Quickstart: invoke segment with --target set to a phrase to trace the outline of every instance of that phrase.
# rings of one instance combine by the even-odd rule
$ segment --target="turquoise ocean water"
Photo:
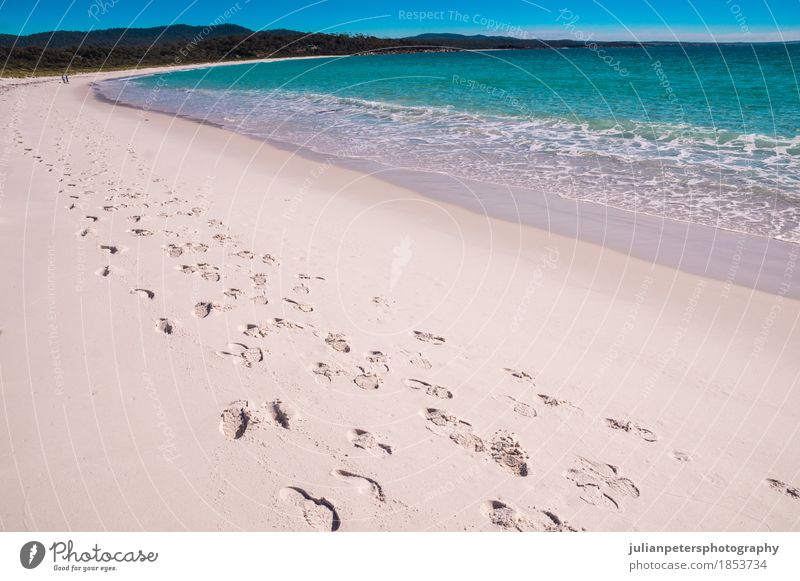
[[[310,148],[322,154],[368,159],[392,166],[434,171],[495,184],[517,186],[641,212],[800,243],[800,43],[727,46],[669,46],[609,49],[601,56],[589,49],[430,53],[297,60],[207,68],[103,82],[98,89],[104,96],[135,106],[212,121],[244,134]]]

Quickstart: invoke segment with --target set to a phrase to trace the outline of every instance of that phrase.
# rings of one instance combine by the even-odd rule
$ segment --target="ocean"
[[[211,122],[251,136],[313,150],[320,154],[369,160],[394,167],[438,172],[469,180],[526,189],[692,223],[800,243],[800,44],[659,46],[638,48],[535,50],[403,54],[293,60],[205,68],[100,82],[98,90],[107,98],[141,108],[172,113]]]

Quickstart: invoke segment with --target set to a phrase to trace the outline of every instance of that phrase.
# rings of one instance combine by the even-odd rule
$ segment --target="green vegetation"
[[[410,52],[414,51],[495,48],[542,48],[546,46],[580,46],[578,42],[569,40],[546,43],[541,40],[500,37],[427,34],[412,38],[390,39],[348,34],[309,34],[288,30],[256,32],[234,25],[201,27],[177,25],[144,29],[114,29],[94,31],[88,33],[63,31],[19,37],[0,34],[0,58],[4,64],[2,76],[45,75],[105,70],[270,58],[321,55],[367,54],[371,52]]]

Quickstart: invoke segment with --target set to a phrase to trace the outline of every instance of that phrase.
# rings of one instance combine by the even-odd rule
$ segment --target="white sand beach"
[[[52,78],[3,82],[0,88],[4,125],[0,147],[0,239],[3,271],[0,307],[0,528],[10,530],[214,531],[218,530],[459,531],[538,530],[637,531],[800,531],[800,336],[796,246],[773,268],[774,293],[732,284],[740,268],[754,268],[733,255],[718,280],[652,263],[602,245],[475,212],[388,181],[190,120],[118,106],[96,99],[90,83],[116,74],[75,75],[67,86]]]

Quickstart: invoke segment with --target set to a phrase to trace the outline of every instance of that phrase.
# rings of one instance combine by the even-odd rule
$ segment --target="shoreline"
[[[763,236],[608,206],[591,200],[573,199],[522,188],[471,180],[436,172],[392,167],[376,161],[321,153],[311,147],[240,133],[221,124],[185,115],[177,115],[118,102],[103,96],[96,87],[92,92],[96,98],[113,105],[129,107],[150,114],[159,114],[217,127],[320,164],[335,163],[442,202],[458,205],[480,214],[485,213],[493,218],[589,242],[635,258],[720,281],[794,299],[800,299],[800,285],[785,276],[787,266],[797,261],[800,254],[800,244]],[[262,59],[253,63],[292,59]],[[337,58],[333,56],[297,57],[300,58]],[[148,76],[159,73],[148,72],[138,76]],[[211,68],[204,64],[193,68]],[[128,76],[103,79],[124,79]],[[252,63],[222,63],[228,65]]]
[[[0,381],[4,410],[0,448],[3,526],[8,530],[501,531],[521,526],[532,531],[800,531],[800,504],[787,490],[797,486],[800,398],[795,347],[800,343],[800,302],[654,264],[581,240],[477,213],[348,167],[312,160],[212,125],[101,102],[92,96],[91,74],[66,85],[44,80],[0,92],[9,121],[0,156],[0,232],[6,280],[0,305]]]

